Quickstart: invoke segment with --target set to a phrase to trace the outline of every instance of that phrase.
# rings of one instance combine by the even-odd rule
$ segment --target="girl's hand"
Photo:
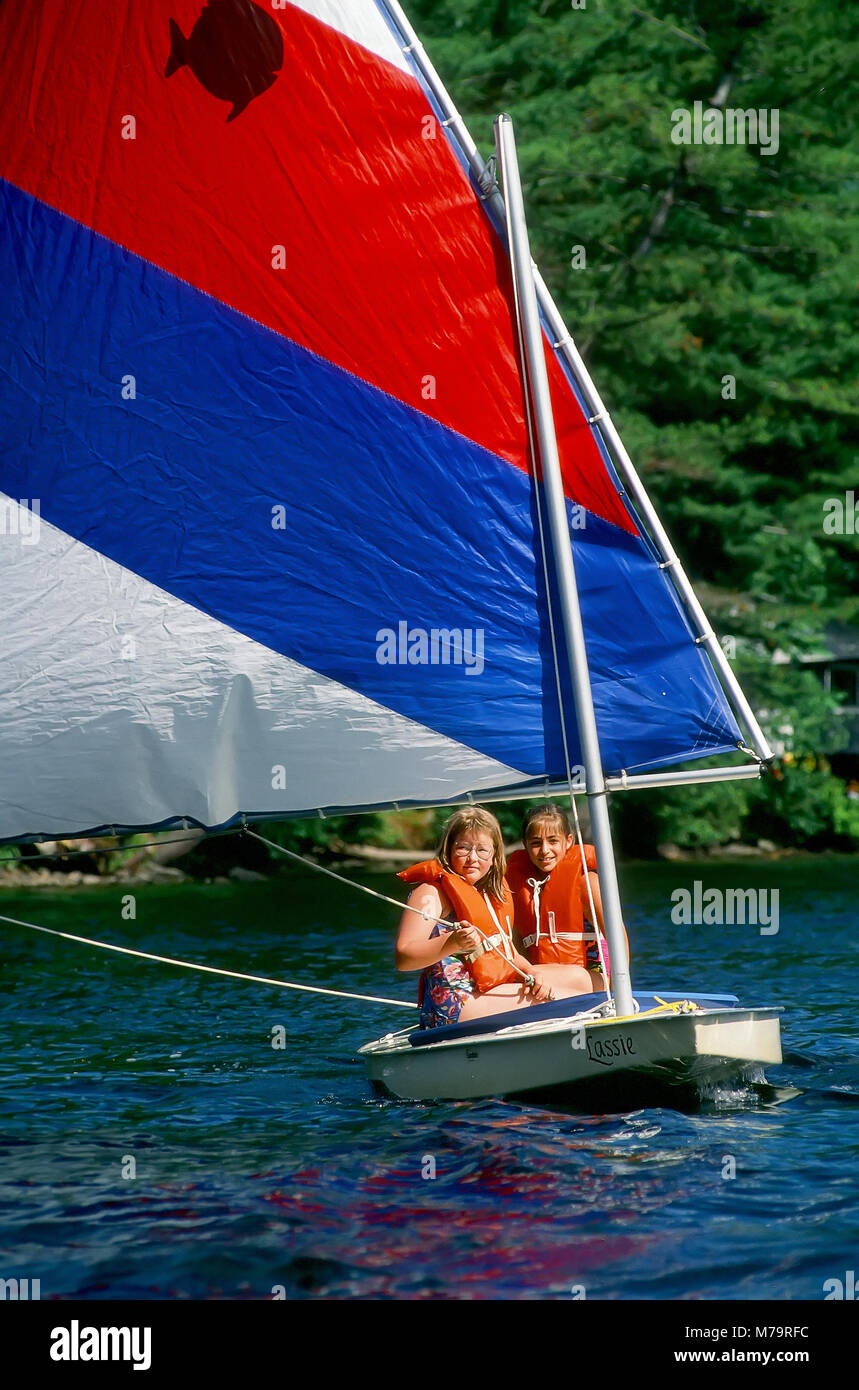
[[[531,965],[529,969],[530,973],[534,978],[535,982],[531,989],[532,997],[538,1002],[549,1002],[555,997],[547,976],[541,971],[540,967]]]
[[[459,955],[466,955],[480,948],[482,937],[476,928],[469,923],[465,922],[457,925],[445,942],[445,953]]]

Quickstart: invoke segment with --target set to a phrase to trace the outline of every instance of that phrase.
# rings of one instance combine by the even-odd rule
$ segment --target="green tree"
[[[811,673],[787,662],[818,646],[828,620],[859,621],[853,590],[859,537],[823,531],[824,503],[855,486],[859,350],[855,331],[859,269],[857,121],[859,33],[841,0],[642,0],[589,0],[581,10],[562,0],[516,0],[487,7],[478,0],[412,0],[409,11],[472,133],[488,153],[493,115],[507,109],[514,117],[534,253],[716,626],[736,641],[738,673],[764,711],[766,728],[797,758],[789,780],[802,779],[802,755],[838,743],[834,705]],[[621,812],[619,823],[644,841],[673,838],[701,845],[753,830],[759,795],[775,797],[775,779],[761,792],[744,785],[650,797],[647,811]],[[756,144],[682,144],[671,138],[681,130],[674,113],[693,110],[697,101],[706,109],[764,112]],[[806,841],[817,833],[783,794],[780,803]],[[833,835],[839,789],[824,794]],[[832,775],[815,765],[813,777],[825,783]]]

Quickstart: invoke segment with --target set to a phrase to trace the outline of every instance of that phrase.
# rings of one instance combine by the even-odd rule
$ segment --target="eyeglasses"
[[[492,858],[493,854],[493,849],[480,848],[469,845],[457,844],[452,847],[452,852],[465,858],[469,858],[473,855],[477,857],[480,861],[486,861]]]

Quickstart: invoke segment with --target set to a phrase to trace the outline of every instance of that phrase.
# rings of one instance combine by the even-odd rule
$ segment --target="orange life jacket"
[[[508,859],[507,876],[514,902],[515,924],[529,960],[535,964],[570,964],[586,967],[588,944],[596,942],[596,927],[584,922],[582,894],[586,892],[579,845],[575,844],[547,878],[541,878],[526,850],[515,851]],[[596,871],[596,855],[593,845],[584,845],[587,869]]]
[[[514,954],[513,933],[514,908],[512,895],[505,882],[503,899],[499,900],[479,890],[458,875],[445,870],[437,858],[420,862],[399,873],[398,877],[408,883],[431,883],[442,891],[450,904],[457,921],[467,921],[480,930],[486,940],[479,950],[471,955],[460,957],[474,980],[478,992],[485,992],[497,985],[511,981],[519,982],[522,978],[509,963]]]

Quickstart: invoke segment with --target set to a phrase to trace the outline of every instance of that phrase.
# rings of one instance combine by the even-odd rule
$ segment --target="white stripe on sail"
[[[4,772],[0,787],[0,837],[71,834],[106,825],[152,825],[184,815],[208,826],[222,825],[242,811],[279,815],[329,806],[361,807],[408,800],[441,801],[474,790],[523,782],[523,774],[386,708],[372,700],[273,651],[194,608],[45,522],[0,493],[0,507],[8,525],[0,547],[0,652],[0,737]]]
[[[295,5],[392,64],[411,74],[411,68],[375,0],[291,0]]]

